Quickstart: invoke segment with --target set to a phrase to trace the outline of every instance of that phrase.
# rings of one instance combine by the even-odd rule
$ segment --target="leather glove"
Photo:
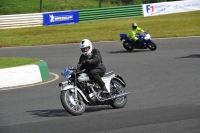
[[[90,63],[90,61],[88,60],[84,60],[83,62],[82,60],[82,65],[85,65]]]

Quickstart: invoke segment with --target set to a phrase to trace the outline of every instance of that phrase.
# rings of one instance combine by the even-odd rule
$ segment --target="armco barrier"
[[[0,15],[0,29],[16,28],[29,27],[39,26],[43,26],[43,13],[34,13],[30,14],[23,14],[7,15]]]
[[[130,17],[141,16],[143,15],[142,6],[143,5],[132,5],[130,6],[121,6],[113,7],[101,8],[97,8],[89,9],[79,10],[79,20],[80,22],[87,21],[97,20],[108,19],[117,18],[126,17]]]
[[[79,21],[86,21],[97,20],[108,19],[117,18],[128,17],[141,16],[143,15],[142,6],[143,5],[132,5],[128,6],[120,6],[114,7],[100,8],[86,9],[77,11],[79,12]],[[0,29],[17,28],[28,27],[41,26],[45,25],[43,23],[43,14],[46,14],[44,13],[33,13],[31,14],[24,14],[6,15],[0,15]]]

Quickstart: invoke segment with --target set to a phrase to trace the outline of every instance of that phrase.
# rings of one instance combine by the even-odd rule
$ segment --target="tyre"
[[[64,90],[66,91],[62,91],[60,95],[61,102],[66,111],[71,114],[75,116],[80,115],[82,115],[85,111],[86,106],[83,100],[83,99],[79,93],[77,93],[77,101],[75,98],[75,93],[70,91],[71,90]]]
[[[128,41],[124,41],[123,43],[123,47],[128,51],[132,51],[133,49],[133,48],[129,42]]]
[[[148,44],[148,48],[153,51],[157,49],[157,47],[155,43],[153,42],[149,43]]]
[[[110,104],[113,108],[123,108],[126,104],[127,100],[127,96],[125,96],[123,97],[117,98],[111,101]],[[112,92],[113,95],[118,94],[125,92],[124,88],[121,83],[116,80],[113,79],[112,82],[113,80],[113,84],[111,84],[111,88]],[[117,87],[114,87],[115,85]],[[114,86],[113,85],[114,83]]]

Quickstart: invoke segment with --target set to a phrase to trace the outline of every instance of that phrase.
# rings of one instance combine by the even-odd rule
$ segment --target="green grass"
[[[40,59],[34,58],[0,58],[0,69],[5,68],[7,68],[19,66],[27,65],[36,63],[40,61]]]
[[[108,41],[119,40],[119,33],[126,33],[131,27],[132,22],[137,22],[139,27],[143,28],[145,30],[149,30],[149,32],[153,38],[173,37],[196,36],[200,36],[200,11],[195,11],[193,12],[189,12],[157,16],[147,17],[123,18],[106,20],[86,22],[82,22],[75,24],[65,25],[49,26],[33,27],[29,28],[7,29],[0,29],[0,47],[34,46],[37,45],[60,44],[72,43],[76,42],[76,43],[85,38],[89,38],[92,42],[97,41]]]
[[[92,8],[98,8],[99,6],[99,0],[60,0],[42,0],[42,12],[62,11],[67,10],[76,10]],[[15,14],[34,13],[36,13],[40,12],[40,0],[4,0],[0,2],[0,15]],[[114,5],[116,4],[111,4],[107,1],[105,1],[102,3],[102,7],[116,6]]]

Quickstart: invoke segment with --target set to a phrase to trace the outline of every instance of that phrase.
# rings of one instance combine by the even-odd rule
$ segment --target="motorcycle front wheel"
[[[111,101],[110,105],[114,108],[123,108],[126,104],[127,100],[127,96],[125,96],[123,97],[117,98]],[[121,83],[116,80],[113,80],[113,84],[111,84],[112,93],[113,95],[118,94],[125,92],[124,88]]]
[[[62,91],[60,95],[61,102],[66,111],[71,114],[75,116],[80,115],[82,115],[85,111],[86,106],[83,100],[83,99],[79,93],[77,93],[77,99],[75,99],[75,93],[70,91],[71,90],[64,90],[66,91]]]
[[[153,51],[157,49],[157,47],[155,43],[153,42],[149,43],[148,44],[148,48]]]
[[[133,48],[129,42],[128,41],[124,41],[123,43],[123,47],[128,51],[132,51],[133,49]]]

